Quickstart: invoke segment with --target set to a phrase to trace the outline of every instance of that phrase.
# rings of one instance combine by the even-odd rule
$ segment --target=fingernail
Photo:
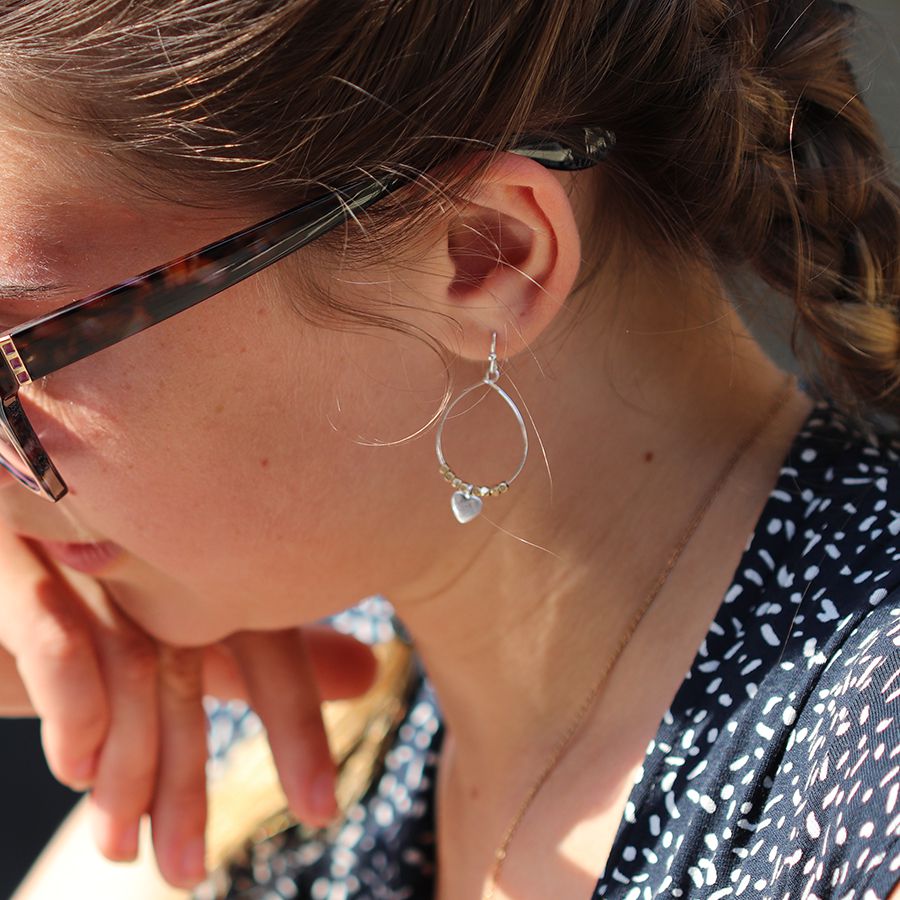
[[[335,795],[335,778],[332,771],[323,771],[314,777],[310,790],[310,798],[313,811],[317,816],[324,820],[330,820],[337,813],[337,805]]]
[[[137,855],[138,851],[139,829],[139,821],[134,823],[120,830],[115,841],[115,852],[118,859],[125,861],[133,860]]]
[[[185,847],[182,858],[182,871],[184,878],[194,884],[201,881],[206,877],[205,856],[205,840],[201,837],[188,841]]]

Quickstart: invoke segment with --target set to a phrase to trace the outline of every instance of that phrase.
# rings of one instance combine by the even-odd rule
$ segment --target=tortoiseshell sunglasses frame
[[[411,180],[393,176],[379,180],[358,180],[128,280],[69,303],[48,314],[25,323],[0,336],[0,397],[0,426],[30,469],[33,483],[0,458],[0,464],[24,487],[55,503],[67,494],[67,486],[42,446],[18,398],[20,388],[128,338],[223,291],[299,249]],[[553,170],[579,170],[601,163],[615,144],[615,135],[604,129],[582,128],[572,142],[574,147],[538,138],[519,141],[510,151],[530,158]]]

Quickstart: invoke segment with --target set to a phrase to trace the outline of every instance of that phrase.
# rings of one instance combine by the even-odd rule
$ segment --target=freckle
[[[480,794],[480,792],[477,786],[472,786],[469,790],[469,794],[470,798],[474,800],[478,798]]]
[[[247,352],[247,347],[245,346],[243,346],[239,348],[239,353],[243,354]]]
[[[652,461],[654,457],[654,453],[651,451],[647,451],[644,456],[644,460],[647,462],[651,462]]]
[[[224,404],[219,404],[215,405],[214,411],[216,414],[220,414],[224,412]]]
[[[260,307],[257,311],[257,315],[263,316],[267,315],[268,311],[266,307]]]
[[[269,466],[270,462],[268,458],[265,458],[261,459],[260,464],[263,469],[267,469]]]

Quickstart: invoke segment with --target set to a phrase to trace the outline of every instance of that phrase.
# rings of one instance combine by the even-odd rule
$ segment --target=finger
[[[355,697],[366,692],[374,683],[378,667],[377,660],[371,648],[352,637],[325,626],[306,626],[302,630],[308,655],[320,697],[324,700],[337,700]]]
[[[339,700],[359,696],[370,688],[377,673],[377,660],[371,648],[348,635],[342,634],[327,626],[309,626],[302,629],[319,696],[324,700]],[[223,700],[248,700],[249,689],[233,651],[224,642],[205,649],[204,658],[204,692]]]
[[[233,653],[223,642],[203,648],[203,688],[204,694],[226,701],[235,700],[247,701],[249,697],[248,689],[242,673]]]
[[[232,637],[228,642],[241,666],[250,692],[251,704],[266,728],[270,746],[290,808],[300,820],[312,825],[325,825],[336,813],[335,794],[335,767],[330,754],[320,711],[320,700],[303,636],[298,630],[274,634],[244,633]]]
[[[5,650],[0,647],[0,717],[31,717],[36,715],[32,704],[18,670],[15,658]]]
[[[0,616],[0,641],[16,659],[19,675],[30,697],[35,713],[41,717],[45,752],[52,771],[59,780],[77,789],[85,789],[94,778],[98,753],[109,727],[109,707],[85,608],[73,591],[47,566],[30,546],[4,529],[0,529],[0,557],[3,561],[4,578],[3,593],[7,603],[5,615]]]
[[[102,667],[110,690],[111,726],[100,756],[97,774],[91,798],[91,816],[97,847],[110,860],[129,861],[136,857],[138,846],[138,833],[141,816],[149,810],[156,779],[159,732],[157,697],[157,649],[153,642],[135,629],[120,623],[116,630],[102,633],[99,640]]]
[[[156,789],[152,807],[153,840],[160,871],[169,884],[179,887],[193,887],[205,877],[206,776],[205,769],[207,756],[206,719],[202,704],[202,650],[162,647],[160,652],[159,695],[161,728],[159,766]]]

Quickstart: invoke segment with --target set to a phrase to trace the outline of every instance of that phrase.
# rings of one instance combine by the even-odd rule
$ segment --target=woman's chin
[[[112,602],[146,633],[160,642],[176,647],[190,648],[204,646],[218,642],[241,628],[239,623],[233,623],[219,610],[212,610],[187,589],[172,582],[164,587],[123,580],[114,576],[103,581]]]

